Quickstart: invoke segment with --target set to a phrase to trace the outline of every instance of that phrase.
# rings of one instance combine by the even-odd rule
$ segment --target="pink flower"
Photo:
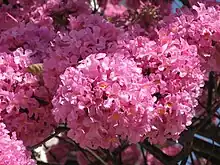
[[[13,132],[11,136],[8,134],[10,133],[6,128],[5,124],[1,123],[0,124],[0,164],[3,165],[35,165],[36,163],[35,161],[31,159],[31,153],[28,152],[24,146],[22,141],[18,140],[17,141],[16,134]]]
[[[61,83],[53,100],[55,118],[57,122],[66,122],[71,129],[67,135],[77,141],[83,147],[90,147],[95,148],[99,147],[107,148],[116,147],[118,145],[118,136],[123,139],[127,140],[131,143],[136,143],[147,137],[152,143],[161,144],[165,143],[166,139],[172,139],[177,140],[180,134],[185,128],[191,124],[191,120],[195,114],[194,108],[198,105],[196,98],[200,95],[200,88],[204,83],[204,73],[200,68],[200,60],[195,46],[191,45],[181,38],[173,41],[170,36],[159,38],[158,42],[148,41],[150,40],[141,36],[129,41],[121,42],[118,46],[118,52],[106,54],[105,53],[93,54],[82,60],[76,68],[70,67],[60,76]],[[108,139],[107,141],[102,139]]]
[[[201,89],[204,83],[204,72],[199,68],[201,67],[199,58],[196,47],[188,44],[185,40],[181,39],[172,40],[169,36],[161,36],[157,42],[150,41],[144,37],[138,37],[135,39],[130,41],[130,44],[126,43],[125,46],[125,50],[129,50],[131,52],[130,56],[134,58],[138,65],[138,66],[142,68],[143,75],[147,77],[150,83],[154,84],[154,88],[150,90],[155,99],[154,108],[154,112],[158,114],[154,116],[154,119],[151,123],[152,131],[146,134],[146,135],[152,143],[158,143],[163,144],[166,140],[168,138],[178,139],[179,135],[185,128],[187,126],[191,124],[191,120],[195,114],[195,108],[198,104],[196,98],[200,95]]]
[[[189,10],[185,9],[180,13],[176,16],[172,15],[162,21],[164,25],[159,31],[158,35],[161,36],[165,34],[170,36],[172,40],[181,37],[185,39],[189,43],[197,46],[200,57],[201,63],[203,67],[207,72],[211,70],[219,72],[219,61],[220,63],[219,52],[219,24],[218,24],[220,17],[219,12],[220,8],[219,5],[212,6],[206,7],[206,5],[200,2],[198,6],[192,6],[193,10]]]
[[[146,131],[150,131],[150,127],[149,123],[153,115],[153,99],[150,92],[148,90],[151,86],[146,79],[145,83],[140,68],[136,67],[135,62],[117,54],[107,56],[104,54],[95,54],[89,56],[78,65],[76,69],[72,67],[66,69],[65,73],[60,76],[61,80],[61,83],[53,100],[54,109],[53,110],[54,115],[57,122],[63,122],[67,121],[68,126],[72,129],[68,132],[68,136],[75,140],[83,147],[88,147],[95,148],[99,147],[108,148],[119,145],[118,136],[125,140],[126,138],[129,142],[134,143],[139,142],[141,138]]]
[[[44,60],[43,59],[47,57],[47,51],[46,53],[47,48],[49,45],[51,40],[54,38],[55,34],[53,31],[52,27],[49,26],[51,25],[43,25],[43,26],[35,24],[31,22],[30,22],[26,24],[22,22],[16,26],[12,28],[6,30],[1,33],[0,40],[0,52],[5,52],[9,53],[14,52],[17,59],[18,61],[19,59],[20,58],[25,58],[32,63],[40,63]],[[21,53],[17,52],[21,50],[23,48],[25,52],[25,56],[19,57]]]
[[[49,54],[49,58],[44,60],[44,81],[46,86],[53,92],[57,89],[59,82],[59,75],[63,73],[67,67],[76,66],[80,60],[85,59],[89,55],[95,53],[113,52],[116,51],[118,37],[121,33],[120,29],[116,28],[113,24],[109,23],[100,16],[96,15],[86,15],[82,14],[75,18],[71,16],[69,20],[70,22],[70,31],[62,32],[57,32],[57,36],[54,40],[54,44],[48,49]]]
[[[11,54],[3,53],[0,54],[0,97],[1,101],[0,108],[0,115],[2,120],[6,125],[7,129],[12,132],[16,132],[18,140],[23,140],[25,146],[33,145],[39,142],[49,135],[52,131],[56,124],[51,113],[51,103],[50,105],[51,96],[46,87],[42,83],[40,76],[35,76],[28,72],[27,68],[32,62],[29,58],[29,52],[23,51],[22,49],[18,49]]]
[[[126,12],[127,10],[127,9],[124,5],[120,4],[113,4],[108,0],[108,2],[105,7],[104,13],[105,15],[110,17],[119,16]]]

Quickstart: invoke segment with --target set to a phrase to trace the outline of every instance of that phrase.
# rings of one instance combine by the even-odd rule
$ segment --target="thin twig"
[[[37,161],[37,165],[59,165],[61,164],[52,163],[48,163],[40,161]]]
[[[171,162],[172,161],[172,157],[169,156],[165,154],[158,148],[153,145],[151,145],[146,139],[142,144],[142,146],[156,158],[165,165],[172,165]]]
[[[59,161],[53,153],[49,150],[48,152],[50,155],[54,160],[55,161],[57,161],[55,162],[59,164],[60,162]],[[44,143],[43,145],[47,151],[49,149]]]
[[[180,165],[186,165],[188,158],[187,156],[186,158],[185,158],[182,160]]]
[[[104,165],[108,165],[108,163],[107,163],[93,151],[91,149],[87,148],[84,150],[86,150],[97,159]]]
[[[180,0],[184,6],[188,6],[186,7],[191,8],[191,6],[189,0]]]
[[[194,161],[193,158],[192,153],[191,151],[190,156],[191,164],[194,165]]]
[[[144,161],[144,165],[147,165],[147,160],[144,150],[143,146],[142,146],[140,142],[139,144],[142,154]]]
[[[57,128],[56,128],[54,133],[49,136],[42,141],[35,145],[30,147],[27,147],[27,150],[33,150],[44,144],[44,143],[48,141],[59,134],[63,132],[65,132],[69,130],[69,128],[65,127],[59,127]]]
[[[73,142],[77,148],[81,151],[86,159],[87,159],[91,164],[92,162],[89,158],[85,151],[84,152],[84,148],[83,150],[74,140]]]
[[[207,107],[206,105],[207,108],[206,109],[208,113],[210,113],[212,105],[213,95],[213,90],[215,86],[214,79],[214,72],[210,72],[209,75],[208,90],[208,94]]]

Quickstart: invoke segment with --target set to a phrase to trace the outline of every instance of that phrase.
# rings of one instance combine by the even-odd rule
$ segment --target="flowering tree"
[[[216,165],[220,164],[220,133],[219,129],[220,117],[219,109],[220,105],[220,6],[216,1],[188,0],[182,0],[183,6],[172,14],[171,10],[173,1],[169,0],[42,0],[1,0],[0,5],[0,152],[0,165],[33,165],[37,164],[64,165],[72,164],[87,165],[173,165],[178,163],[183,164],[208,164]],[[42,153],[39,148],[46,150],[46,159],[42,161]]]

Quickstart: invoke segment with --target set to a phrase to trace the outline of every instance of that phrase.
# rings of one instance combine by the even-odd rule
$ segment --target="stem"
[[[142,147],[141,143],[139,143],[142,154],[144,161],[144,165],[147,165],[147,161],[146,157],[143,146]]]
[[[213,94],[213,90],[215,86],[214,79],[214,72],[210,72],[209,75],[208,89],[208,93],[207,108],[207,112],[210,113],[212,105]]]
[[[118,165],[123,165],[122,156],[122,152],[120,152],[119,155],[119,160]]]
[[[186,158],[185,158],[182,160],[180,165],[186,165],[188,158],[187,156]]]
[[[33,150],[44,144],[44,143],[48,141],[59,134],[63,132],[65,132],[69,130],[69,128],[65,127],[59,127],[57,128],[56,128],[54,133],[49,136],[42,141],[35,145],[30,147],[27,147],[27,150]]]
[[[58,164],[52,163],[48,163],[40,161],[37,161],[37,165],[60,165]]]
[[[191,6],[188,0],[180,0],[184,6],[188,6],[186,7],[191,8]]]
[[[142,142],[142,146],[148,151],[156,158],[162,163],[165,165],[172,165],[171,163],[172,157],[169,156],[165,154],[158,148],[153,145],[151,145],[146,139],[143,144]]]
[[[104,165],[108,165],[104,160],[93,151],[91,149],[87,148],[85,150],[87,151],[97,159]]]
[[[87,160],[91,163],[93,162],[89,159],[89,158],[85,151],[84,152],[84,148],[83,150],[74,140],[73,142],[77,148],[81,151]]]
[[[194,161],[193,158],[192,153],[191,151],[190,158],[192,165],[194,165]]]

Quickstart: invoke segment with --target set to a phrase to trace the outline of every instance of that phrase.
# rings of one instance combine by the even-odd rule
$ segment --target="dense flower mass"
[[[209,71],[215,71],[215,77],[220,70],[220,7],[211,0],[207,3],[202,0],[190,0],[187,6],[192,8],[183,8],[171,15],[171,1],[149,0],[20,0],[0,0],[0,150],[0,165],[31,165],[36,163],[30,157],[30,153],[26,151],[25,147],[34,148],[42,143],[55,130],[54,136],[58,135],[57,128],[63,126],[66,132],[61,135],[66,141],[75,140],[74,145],[81,149],[93,149],[105,159],[99,148],[114,152],[125,144],[131,146],[122,152],[122,161],[128,164],[143,163],[141,152],[136,144],[147,140],[152,144],[164,145],[169,140],[177,140],[182,132],[192,124],[193,117],[198,117],[204,112],[198,104],[198,99],[204,104],[215,104],[219,101],[218,96],[211,93],[212,101],[207,99],[212,91],[204,87]],[[169,155],[176,154],[180,148],[172,147],[162,150]],[[154,157],[148,155],[149,162],[153,164],[160,164]],[[82,152],[78,152],[78,158],[83,162]],[[60,146],[55,146],[53,151],[57,152]],[[72,146],[72,141],[67,145],[60,143],[64,146]],[[67,155],[69,148],[61,153]],[[66,161],[66,157],[62,162]]]
[[[51,112],[51,106],[50,101],[51,97],[46,87],[45,88],[39,75],[34,75],[28,71],[28,67],[32,62],[30,57],[33,52],[29,50],[17,49],[12,54],[2,53],[0,55],[0,101],[1,99],[0,108],[0,115],[3,121],[6,125],[7,129],[13,132],[16,131],[18,139],[23,140],[26,146],[35,144],[37,143],[49,135],[55,125]]]
[[[30,154],[31,153],[27,152],[25,147],[24,146],[22,141],[18,140],[17,139],[15,133],[12,133],[11,137],[9,134],[10,132],[8,131],[3,123],[0,123],[0,164],[3,165],[34,165],[36,164],[34,160],[31,159]]]
[[[59,75],[64,72],[67,67],[71,66],[75,66],[80,60],[84,59],[89,55],[95,53],[114,52],[116,48],[118,37],[121,33],[120,29],[118,29],[112,24],[106,21],[105,19],[98,15],[86,15],[82,14],[77,17],[70,17],[70,22],[69,26],[70,30],[62,33],[58,32],[53,44],[48,50],[49,54],[48,58],[44,60],[44,80],[47,87],[53,92],[57,89],[57,86],[59,82]]]
[[[144,74],[151,82],[155,84],[156,88],[153,94],[158,100],[154,103],[154,109],[157,113],[160,116],[154,120],[154,123],[152,123],[153,129],[148,137],[153,138],[154,143],[159,143],[165,141],[164,137],[169,138],[177,138],[179,133],[185,129],[185,125],[190,125],[192,117],[194,116],[194,109],[197,105],[196,99],[200,94],[200,89],[203,85],[204,73],[200,69],[200,62],[196,47],[194,46],[188,45],[188,43],[182,39],[173,40],[168,36],[164,36],[160,38],[158,42],[147,42],[148,39],[141,37],[136,38],[135,40],[131,40],[128,48],[132,50],[132,55],[136,60],[139,65],[142,69]]]
[[[220,15],[220,6],[214,6],[206,7],[204,4],[200,3],[199,6],[193,6],[194,11],[190,11],[186,9],[182,11],[179,15],[175,16],[171,15],[162,21],[165,26],[159,30],[159,35],[163,36],[168,33],[172,36],[172,39],[182,37],[190,44],[196,45],[199,53],[201,57],[201,61],[204,68],[208,71],[212,70],[219,71],[219,53],[220,33],[219,29],[220,29],[219,25]]]
[[[169,37],[161,39],[161,43],[149,42],[147,38],[140,37],[130,41],[130,45],[125,48],[123,52],[113,54],[105,54],[101,53],[88,56],[82,63],[75,68],[67,68],[64,74],[60,76],[61,84],[53,101],[55,119],[59,122],[65,122],[67,119],[67,123],[71,130],[68,135],[78,142],[84,147],[86,146],[96,148],[100,146],[104,148],[108,148],[112,146],[117,146],[119,138],[127,140],[131,143],[136,143],[140,141],[142,137],[149,137],[151,142],[156,143],[164,143],[167,138],[177,139],[179,134],[185,129],[185,126],[191,124],[191,120],[194,115],[194,108],[197,104],[196,98],[200,95],[200,87],[203,86],[203,79],[204,75],[200,68],[199,60],[195,46],[190,46],[183,40],[169,41]]]
[[[11,53],[17,49],[21,48],[30,53],[24,58],[29,61],[29,64],[39,63],[43,62],[43,59],[47,57],[47,53],[46,52],[47,48],[49,45],[51,40],[55,37],[55,33],[52,28],[50,24],[45,25],[41,25],[35,24],[32,22],[27,23],[21,22],[15,26],[6,30],[1,33],[0,38],[0,52],[5,53],[3,52],[10,53]],[[20,58],[18,53],[16,53],[17,58]],[[21,63],[16,63],[19,64]]]
[[[154,113],[153,110],[153,98],[150,90],[153,86],[147,80],[143,80],[141,69],[137,67],[134,61],[121,57],[120,54],[116,54],[107,56],[103,53],[91,55],[84,60],[76,69],[72,67],[66,69],[65,73],[60,76],[61,80],[61,84],[53,101],[54,109],[53,111],[55,116],[56,121],[64,122],[67,120],[68,125],[71,129],[67,135],[78,142],[84,147],[90,146],[88,147],[96,148],[100,146],[104,148],[108,148],[119,144],[119,140],[116,135],[120,136],[124,140],[126,139],[133,143],[140,141],[140,139],[144,132],[149,131],[150,129],[149,123]]]

